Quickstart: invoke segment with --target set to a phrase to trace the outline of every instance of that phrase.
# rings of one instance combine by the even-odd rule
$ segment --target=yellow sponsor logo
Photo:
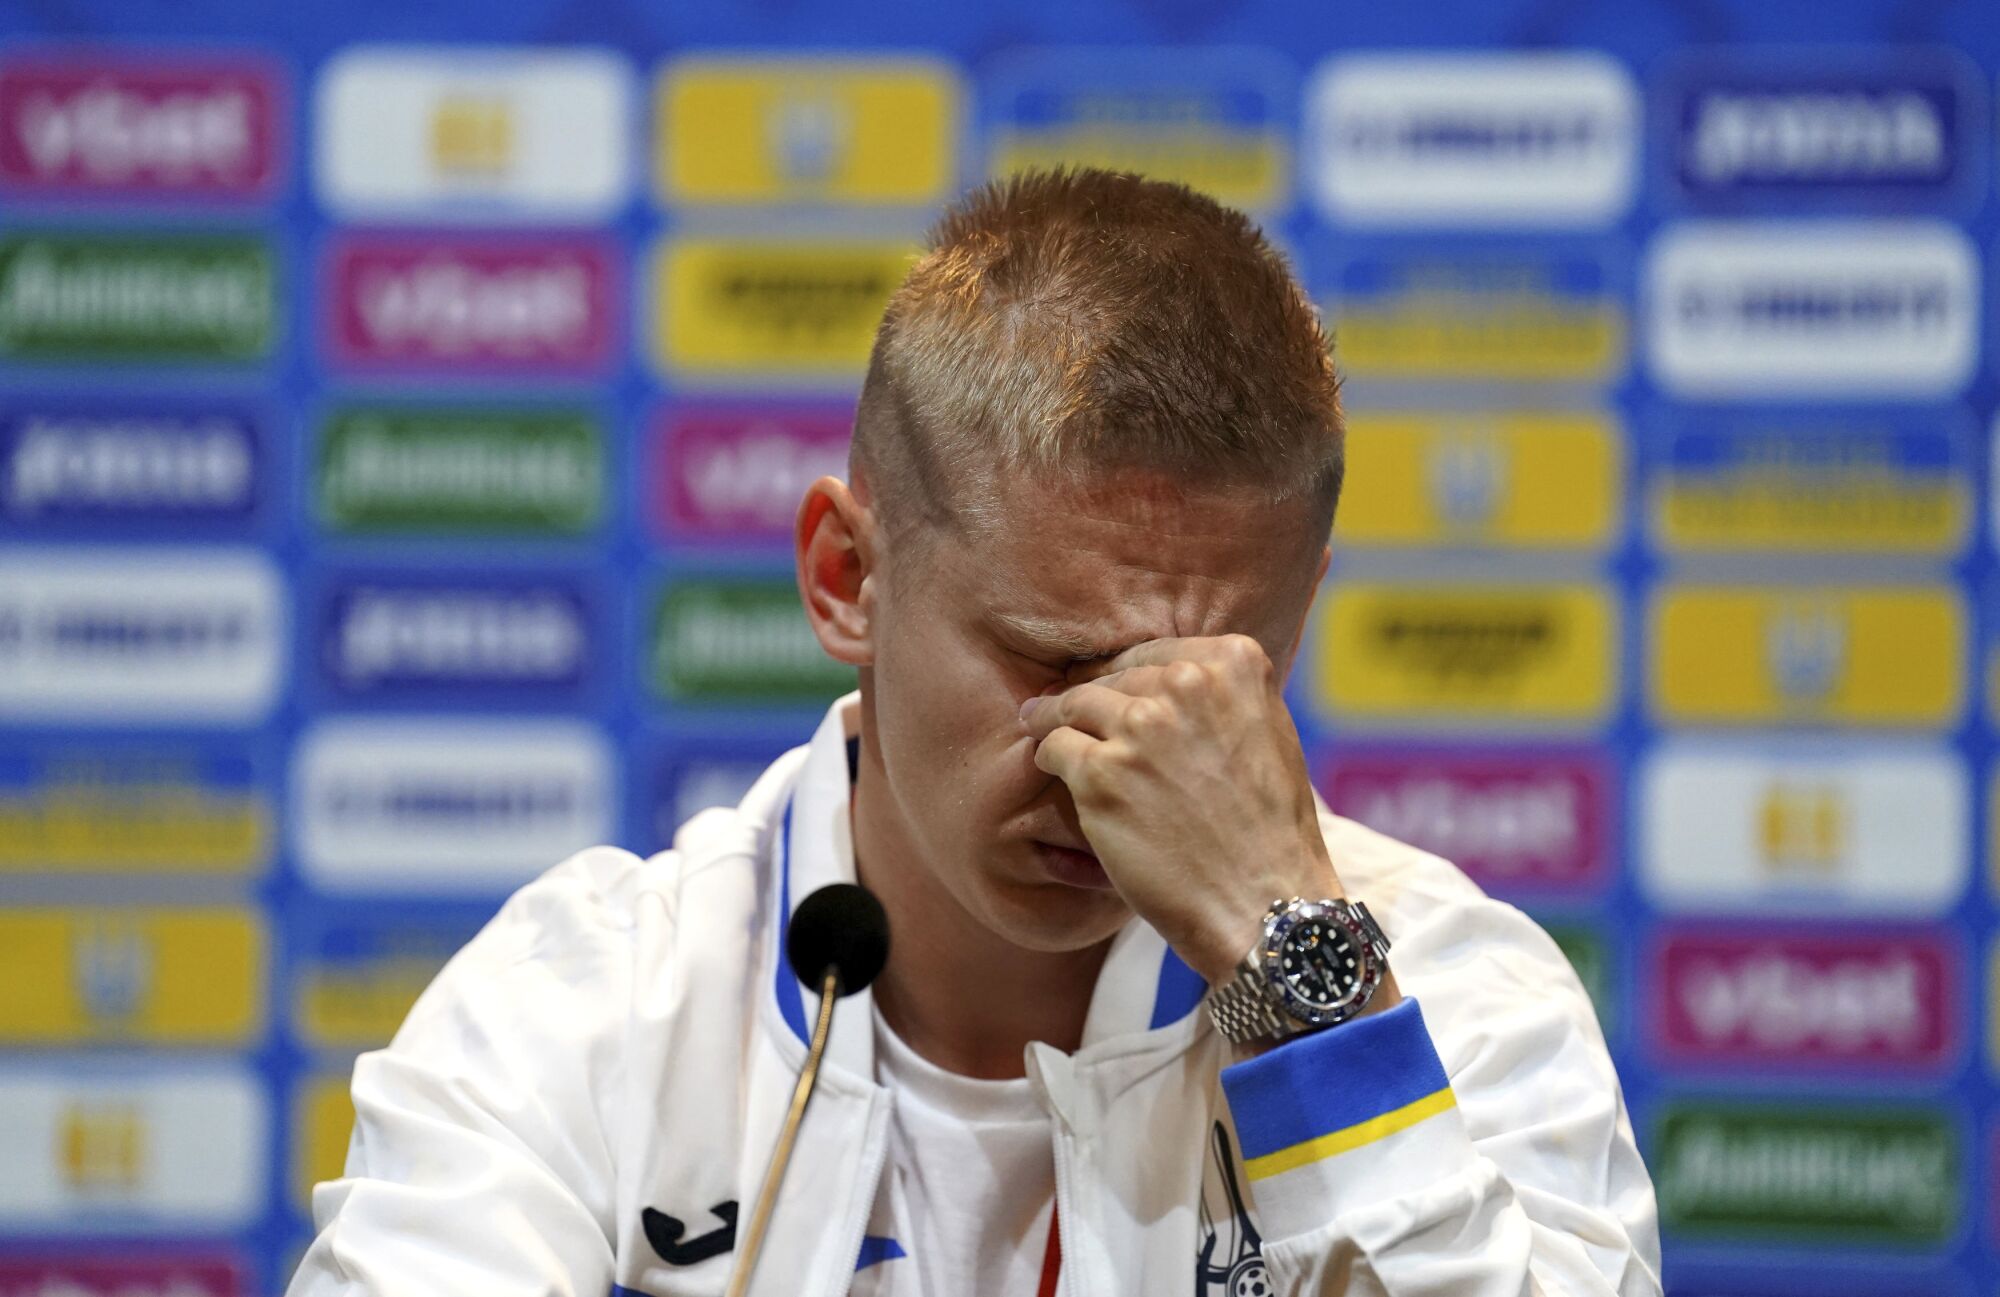
[[[1348,492],[1343,497],[1334,532],[1339,542],[1365,546],[1475,545],[1523,549],[1600,548],[1612,542],[1618,523],[1623,471],[1618,435],[1605,417],[1580,413],[1547,412],[1492,415],[1429,413],[1365,413],[1351,416],[1346,442]]]
[[[1183,183],[1231,206],[1257,210],[1281,205],[1289,191],[1291,157],[1285,142],[1268,131],[1227,129],[1214,123],[1216,112],[1205,96],[1193,92],[1180,101],[1161,103],[1157,95],[1147,94],[1139,104],[1125,102],[1135,97],[1111,89],[1096,102],[1086,95],[1076,105],[1081,121],[1045,131],[1001,130],[994,135],[989,174],[997,179],[1031,167],[1088,166],[1139,173],[1150,178]]]
[[[30,871],[243,874],[259,869],[268,856],[271,836],[270,811],[262,795],[250,790],[217,790],[203,787],[190,772],[177,772],[170,762],[146,778],[134,779],[124,766],[108,777],[86,761],[59,766],[36,786],[0,792],[0,873]]]
[[[1848,857],[1850,811],[1842,791],[1836,784],[1809,781],[1779,780],[1766,785],[1757,805],[1757,855],[1768,877],[1831,878]]]
[[[73,1193],[128,1193],[139,1187],[147,1175],[149,1158],[147,1122],[136,1106],[129,1103],[73,1100],[65,1104],[58,1117],[57,1134],[59,1172],[64,1185]]]
[[[803,376],[858,378],[865,367],[883,308],[914,260],[914,248],[900,243],[849,243],[747,242],[690,240],[666,243],[656,255],[654,333],[657,360],[665,367],[699,375],[793,373]]]
[[[504,173],[513,166],[516,155],[516,127],[513,105],[504,98],[469,96],[446,96],[436,101],[431,110],[428,139],[432,164],[441,174],[485,177]]]
[[[1607,298],[1564,298],[1524,288],[1464,293],[1445,286],[1415,288],[1404,294],[1332,303],[1327,309],[1335,331],[1337,352],[1350,376],[1398,380],[1547,381],[1605,381],[1621,370],[1627,342],[1625,314]]]
[[[661,197],[669,203],[812,203],[927,205],[946,199],[955,188],[961,93],[952,70],[945,64],[923,60],[851,61],[800,58],[779,60],[689,60],[669,67],[661,78],[656,99]]]
[[[1340,584],[1322,599],[1313,683],[1322,706],[1341,719],[1574,725],[1597,720],[1612,706],[1616,691],[1616,604],[1606,591],[1594,586],[1434,586]]]
[[[0,984],[12,992],[0,997],[0,1045],[101,1043],[230,1045],[250,1042],[261,1028],[264,1005],[265,938],[259,914],[241,907],[203,908],[23,908],[0,911]]]
[[[1809,456],[1797,455],[1798,442],[1773,440],[1759,457],[1730,467],[1726,472],[1684,473],[1669,465],[1651,492],[1650,511],[1655,531],[1663,547],[1685,551],[1772,550],[1815,553],[1832,551],[1940,554],[1953,552],[1961,544],[1971,518],[1971,499],[1963,476],[1898,472],[1878,454],[1879,443],[1854,442],[1850,455],[1834,456],[1821,449]]]
[[[351,1098],[349,1077],[344,1073],[320,1076],[304,1084],[298,1092],[292,1128],[294,1137],[292,1186],[296,1201],[302,1209],[309,1209],[311,1192],[316,1184],[338,1179],[344,1174],[347,1153],[355,1117]]]
[[[1896,587],[1802,588],[1682,586],[1665,591],[1655,606],[1651,692],[1655,711],[1666,723],[1800,723],[1929,727],[1950,725],[1960,711],[1964,673],[1964,615],[1956,593],[1945,589]]]
[[[400,956],[350,964],[313,966],[300,975],[296,992],[295,1015],[300,1032],[312,1044],[329,1047],[372,1048],[389,1042],[419,995],[437,975],[443,960]]]

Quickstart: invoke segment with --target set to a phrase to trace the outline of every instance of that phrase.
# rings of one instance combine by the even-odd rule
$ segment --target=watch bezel
[[[1273,916],[1266,929],[1259,960],[1265,983],[1277,1000],[1277,1007],[1288,1017],[1314,1027],[1334,1025],[1355,1015],[1370,1001],[1382,978],[1381,963],[1371,935],[1365,930],[1358,916],[1348,907],[1317,901],[1294,902]],[[1359,954],[1359,972],[1352,991],[1338,1004],[1324,1007],[1303,998],[1291,985],[1282,966],[1285,941],[1296,927],[1315,919],[1338,926],[1346,932]]]

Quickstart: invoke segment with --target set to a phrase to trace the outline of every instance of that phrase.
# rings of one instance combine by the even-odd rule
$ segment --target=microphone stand
[[[834,1006],[840,992],[838,969],[829,966],[823,974],[818,1012],[805,1063],[794,1089],[790,1106],[761,1186],[726,1297],[744,1297],[761,1249],[761,1245],[808,1101],[814,1089],[821,1060],[828,1041]]]

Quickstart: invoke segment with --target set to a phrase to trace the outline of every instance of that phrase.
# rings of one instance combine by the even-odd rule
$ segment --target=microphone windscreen
[[[796,976],[817,992],[829,967],[838,972],[840,996],[864,989],[883,969],[889,952],[889,927],[885,910],[872,893],[858,884],[834,883],[818,889],[802,901],[791,918],[786,943],[787,959]]]

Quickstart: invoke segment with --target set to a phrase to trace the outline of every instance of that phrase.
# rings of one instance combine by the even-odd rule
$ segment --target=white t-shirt
[[[1026,1079],[982,1080],[953,1074],[921,1058],[875,1014],[876,1080],[896,1092],[885,1165],[850,1297],[914,1297],[918,1294],[960,1297],[1037,1297],[1047,1253],[1054,1194],[1053,1132]]]

